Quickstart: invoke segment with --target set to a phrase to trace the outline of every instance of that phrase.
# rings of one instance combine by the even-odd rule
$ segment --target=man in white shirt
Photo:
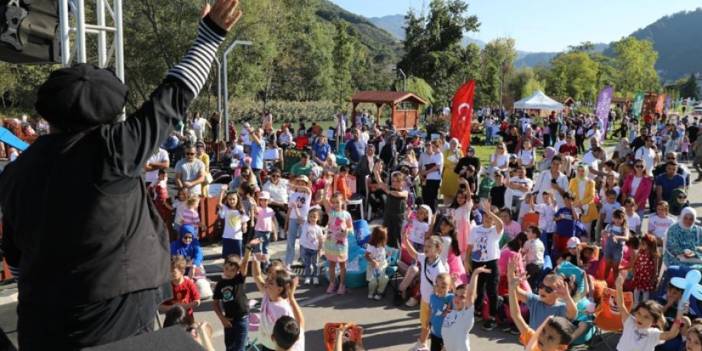
[[[540,204],[544,203],[542,192],[546,191],[551,191],[553,194],[555,203],[556,203],[559,209],[565,206],[562,195],[568,191],[569,182],[567,176],[560,171],[562,160],[559,155],[553,157],[550,168],[549,170],[541,172],[538,177],[535,183],[534,190],[537,194],[536,202]]]
[[[181,160],[177,163],[175,168],[176,174],[176,187],[186,189],[191,196],[202,196],[202,185],[205,181],[206,168],[203,162],[195,157],[196,153],[195,146],[189,145],[184,148],[185,158]]]
[[[269,207],[275,211],[277,221],[279,225],[285,224],[286,215],[288,208],[289,195],[288,180],[281,177],[281,171],[278,169],[274,169],[270,175],[270,179],[263,186],[263,190],[270,194]],[[278,233],[286,234],[285,231],[279,230]],[[286,235],[280,235],[279,239],[281,239]]]
[[[438,196],[438,192],[441,181],[441,171],[443,168],[443,155],[439,150],[439,146],[437,141],[426,142],[426,151],[421,154],[419,161],[420,175],[423,181],[422,194],[423,202],[429,206],[434,211],[436,211],[436,200]]]
[[[643,160],[644,164],[647,174],[651,175],[654,167],[657,161],[657,154],[654,148],[654,142],[652,137],[647,137],[645,141],[645,145],[636,150],[635,155],[635,160]]]
[[[145,166],[145,174],[144,179],[147,186],[151,184],[155,184],[158,180],[158,171],[161,169],[167,169],[170,165],[169,155],[167,151],[159,147],[155,153],[149,158]]]
[[[511,207],[515,209],[512,212],[515,218],[518,213],[522,202],[526,194],[531,191],[533,185],[533,181],[526,177],[526,170],[524,166],[519,166],[517,169],[517,176],[513,177],[509,179],[508,188],[508,192],[511,196]]]
[[[197,113],[193,121],[192,126],[191,126],[196,135],[197,139],[197,141],[204,141],[204,134],[207,126],[210,126],[210,123],[199,113]]]

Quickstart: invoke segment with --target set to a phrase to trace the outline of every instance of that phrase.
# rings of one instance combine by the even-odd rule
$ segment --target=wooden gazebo
[[[352,105],[352,116],[356,116],[356,109],[359,104],[364,103],[371,103],[376,105],[377,109],[377,116],[380,116],[383,105],[390,105],[392,109],[391,115],[393,126],[397,129],[410,129],[414,127],[418,120],[419,114],[419,106],[427,104],[423,99],[412,93],[408,92],[384,91],[360,91],[353,95],[351,99]]]

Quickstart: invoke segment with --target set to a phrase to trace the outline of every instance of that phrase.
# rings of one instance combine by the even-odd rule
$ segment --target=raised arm
[[[475,269],[472,273],[470,281],[470,284],[468,288],[468,292],[466,308],[468,308],[474,304],[477,294],[477,284],[478,278],[481,273],[489,273],[492,271],[484,266],[482,266]]]
[[[197,37],[179,64],[175,65],[145,103],[122,123],[113,124],[100,130],[105,143],[105,153],[113,155],[110,172],[120,177],[124,176],[135,177],[139,176],[154,150],[165,141],[177,123],[183,119],[191,102],[199,93],[205,83],[218,48],[224,40],[228,30],[240,19],[241,11],[237,9],[240,0],[219,0],[212,6],[206,5],[203,11],[203,18],[198,26]]]
[[[512,318],[515,325],[522,335],[529,330],[528,324],[524,320],[521,313],[519,306],[519,302],[517,298],[517,287],[521,280],[516,273],[516,262],[512,258],[508,264],[508,270],[507,274],[508,284],[509,300],[510,314]]]
[[[679,334],[680,326],[686,310],[688,309],[689,305],[687,302],[684,306],[679,306],[677,311],[676,318],[672,325],[670,329],[660,334],[660,340],[666,341],[675,338]]]
[[[402,235],[402,239],[408,253],[412,258],[412,259],[416,259],[418,253],[410,242],[408,233],[405,231]]]
[[[265,281],[263,276],[261,270],[260,262],[256,259],[255,258],[252,262],[253,273],[252,276],[254,282],[261,293],[265,293]]]
[[[624,299],[623,286],[626,274],[626,271],[622,272],[621,271],[615,282],[616,288],[616,302],[620,312],[622,323],[625,323],[629,316],[629,311],[624,303]]]
[[[295,293],[299,282],[298,277],[294,277],[292,281],[290,290],[288,298],[293,311],[293,315],[298,324],[300,331],[304,331],[305,327],[305,320],[303,315],[302,310],[297,301],[295,297]]]

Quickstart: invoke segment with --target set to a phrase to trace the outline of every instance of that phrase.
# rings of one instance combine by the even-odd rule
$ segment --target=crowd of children
[[[520,341],[530,350],[563,350],[569,346],[590,343],[605,305],[619,305],[621,321],[609,320],[623,332],[617,350],[651,349],[667,339],[699,344],[699,327],[687,319],[693,312],[684,308],[684,303],[666,304],[681,289],[668,281],[665,249],[685,270],[693,266],[701,239],[682,238],[681,233],[699,232],[694,211],[659,187],[672,183],[660,179],[689,173],[682,164],[666,159],[673,172],[655,174],[659,155],[649,143],[657,125],[646,125],[631,147],[622,142],[609,158],[596,137],[590,139],[590,151],[581,156],[566,122],[539,159],[532,145],[541,145],[539,126],[527,126],[523,133],[506,128],[488,167],[483,169],[472,147],[464,157],[460,145],[441,136],[426,143],[423,151],[415,133],[397,135],[376,125],[363,125],[325,137],[303,127],[312,154],[302,159],[284,184],[277,180],[286,173],[274,168],[250,170],[251,150],[243,136],[238,139],[245,147],[242,153],[237,145],[224,157],[235,159],[242,172],[221,195],[218,214],[222,222],[222,256],[225,260],[223,277],[214,288],[215,312],[222,322],[228,351],[244,349],[250,307],[243,287],[248,265],[251,261],[254,281],[263,297],[261,304],[262,349],[304,349],[304,319],[293,294],[299,284],[317,286],[326,278],[328,294],[345,294],[351,240],[359,239],[354,233],[354,222],[365,216],[348,208],[349,202],[360,199],[384,219],[381,225],[373,226],[363,250],[368,300],[383,300],[388,291],[390,256],[397,249],[402,280],[395,300],[404,301],[409,308],[419,305],[419,337],[412,350],[470,350],[469,332],[478,320],[486,331],[500,326],[504,332],[520,335]],[[154,193],[156,201],[174,212],[174,227],[181,235],[172,245],[174,299],[163,306],[164,311],[173,303],[182,304],[189,316],[200,301],[199,286],[187,281],[204,270],[197,232],[202,224],[197,214],[198,200],[179,190],[172,203],[162,196],[165,177],[161,171]],[[261,133],[248,142],[279,143],[278,134],[271,129],[256,131],[246,127],[243,133]],[[268,252],[271,241],[287,240],[284,261],[273,260]],[[394,169],[376,155],[395,153]],[[636,152],[642,148],[653,148],[654,160],[649,168],[646,152]],[[680,220],[671,217],[671,202],[679,208]],[[301,265],[300,281],[292,275],[293,265]],[[631,294],[632,302],[623,306],[623,290]],[[674,311],[665,325],[661,319],[665,310]],[[685,194],[688,184],[683,181],[675,194]],[[337,155],[326,144],[328,139],[339,148]],[[334,158],[345,159],[349,166],[337,166]],[[358,350],[361,344],[341,343]],[[687,143],[696,142],[696,136],[688,135]],[[365,181],[353,180],[365,173]],[[320,275],[325,265],[326,277]]]

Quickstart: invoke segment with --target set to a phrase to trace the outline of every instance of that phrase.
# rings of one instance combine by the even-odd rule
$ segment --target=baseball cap
[[[269,192],[265,191],[261,191],[258,196],[259,200],[270,200],[270,196]]]
[[[575,237],[571,237],[568,241],[567,244],[567,248],[570,249],[577,248],[577,247],[581,242],[579,238]]]

